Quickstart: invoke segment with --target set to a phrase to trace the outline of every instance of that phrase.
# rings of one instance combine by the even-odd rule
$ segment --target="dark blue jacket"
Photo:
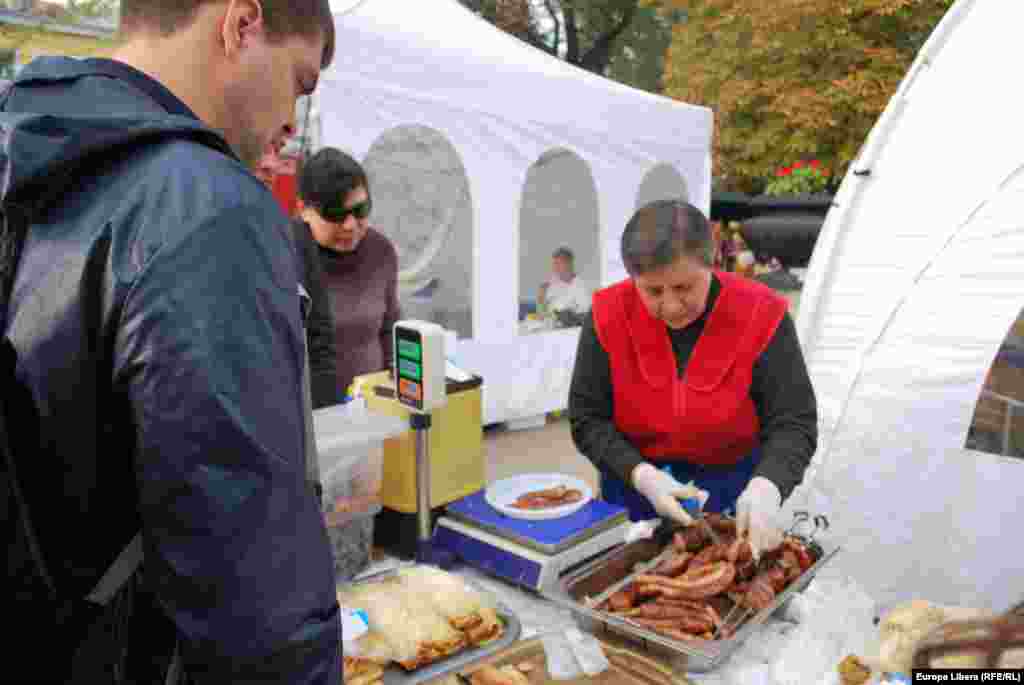
[[[47,57],[24,68],[0,117],[6,127],[0,171],[5,200],[19,206],[37,206],[17,273],[4,330],[18,352],[12,441],[22,463],[20,476],[45,557],[58,588],[67,595],[85,596],[131,538],[141,529],[145,553],[144,584],[177,629],[187,670],[196,683],[340,683],[340,629],[330,548],[319,507],[304,477],[303,344],[296,255],[289,225],[271,194],[233,155],[221,138],[192,118],[170,114],[147,93],[76,60]],[[176,139],[138,144],[154,134],[172,131]]]

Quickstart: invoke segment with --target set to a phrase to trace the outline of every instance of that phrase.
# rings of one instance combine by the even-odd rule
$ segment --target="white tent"
[[[831,516],[833,534],[846,545],[838,561],[860,581],[883,607],[912,597],[1004,610],[1024,596],[1024,550],[1017,526],[1024,524],[1024,461],[965,449],[965,439],[988,370],[1024,303],[1024,94],[1018,84],[1024,2],[959,0],[934,31],[846,177],[826,222],[809,269],[798,324],[818,396],[822,436],[812,469],[787,507],[819,509]]]
[[[568,65],[507,35],[451,0],[366,0],[340,4],[335,16],[339,51],[334,64],[322,77],[318,95],[323,144],[342,148],[367,165],[374,198],[373,223],[397,244],[407,290],[440,284],[432,300],[410,296],[402,301],[408,315],[435,319],[460,333],[455,361],[484,378],[484,421],[488,423],[532,416],[565,407],[579,328],[521,336],[521,305],[547,272],[552,248],[563,244],[575,247],[578,269],[592,289],[626,277],[618,256],[618,238],[639,200],[681,195],[706,211],[710,203],[711,112],[632,89]]]

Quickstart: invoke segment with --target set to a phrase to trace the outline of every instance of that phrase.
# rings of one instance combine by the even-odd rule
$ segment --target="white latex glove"
[[[694,521],[680,504],[679,499],[695,498],[699,500],[702,509],[710,494],[691,484],[683,484],[667,473],[647,463],[642,463],[635,468],[632,474],[633,487],[648,500],[659,515],[684,525],[689,525]]]
[[[773,550],[782,543],[782,533],[777,524],[781,503],[781,494],[777,486],[768,479],[761,477],[754,477],[737,500],[737,531],[740,536],[747,534],[755,561],[759,560],[762,552]]]

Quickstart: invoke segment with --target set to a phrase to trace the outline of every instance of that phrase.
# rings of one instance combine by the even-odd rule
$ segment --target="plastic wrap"
[[[583,673],[582,669],[576,658],[564,632],[558,631],[541,635],[541,641],[545,654],[547,670],[552,679],[558,681],[579,678]]]
[[[479,615],[482,609],[497,609],[493,599],[474,589],[462,579],[455,575],[430,566],[414,566],[400,570],[399,575],[403,583],[410,587],[433,611],[459,627],[468,619]]]
[[[831,685],[840,681],[837,666],[847,655],[869,653],[877,646],[877,632],[874,625],[875,603],[857,583],[849,578],[831,574],[823,575],[814,580],[802,594],[793,598],[782,617],[799,622],[789,635],[774,664],[771,677],[776,685]]]
[[[390,650],[394,660],[400,663],[410,663],[419,659],[425,646],[444,651],[464,643],[464,637],[442,617],[434,612],[424,602],[418,601],[408,592],[404,592],[399,578],[391,578],[381,581],[363,584],[339,591],[339,601],[345,605],[365,611],[370,620],[370,630],[378,635]]]
[[[565,632],[566,638],[581,669],[584,674],[591,677],[598,675],[609,669],[611,665],[599,641],[591,635],[586,634],[577,629],[571,629]]]

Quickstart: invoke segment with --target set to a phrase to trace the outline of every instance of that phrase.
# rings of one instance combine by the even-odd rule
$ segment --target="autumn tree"
[[[778,167],[799,160],[819,159],[833,172],[833,178],[840,180],[932,30],[951,5],[953,0],[734,0],[668,0],[671,4],[688,11],[688,22],[676,25],[666,60],[665,93],[682,101],[710,106],[715,112],[714,172],[721,188],[759,193]]]

